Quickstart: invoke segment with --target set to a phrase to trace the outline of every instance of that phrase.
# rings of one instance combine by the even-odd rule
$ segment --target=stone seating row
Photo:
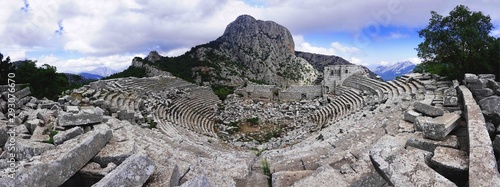
[[[209,136],[216,137],[215,128],[215,114],[213,109],[220,100],[212,93],[210,89],[206,88],[197,88],[192,90],[188,96],[182,97],[172,98],[172,104],[167,107],[160,107],[157,109],[162,110],[160,117],[175,125],[181,126],[185,128],[196,132],[202,134]]]
[[[334,121],[342,118],[350,114],[359,110],[363,105],[363,99],[361,95],[355,91],[349,88],[345,87],[338,87],[343,94],[334,97],[329,104],[312,114],[312,120],[316,122],[321,125],[323,125],[330,121],[334,120]]]

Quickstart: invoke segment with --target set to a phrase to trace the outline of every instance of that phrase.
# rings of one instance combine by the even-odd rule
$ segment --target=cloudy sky
[[[56,66],[60,72],[76,72],[87,71],[100,66],[121,70],[129,66],[134,55],[144,57],[153,49],[163,55],[174,56],[182,54],[192,47],[215,39],[222,34],[226,26],[240,14],[249,14],[257,19],[274,21],[288,28],[294,37],[296,50],[340,56],[354,63],[373,67],[407,60],[419,63],[415,49],[422,40],[416,32],[428,24],[431,9],[445,16],[458,4],[464,4],[474,11],[480,11],[490,16],[495,27],[491,35],[500,37],[500,0],[314,0],[144,0],[23,0],[5,0],[0,7],[0,52],[13,60],[36,59],[39,65],[48,64]]]

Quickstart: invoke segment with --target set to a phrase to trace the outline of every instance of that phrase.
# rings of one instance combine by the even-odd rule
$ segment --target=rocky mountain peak
[[[291,34],[287,28],[272,21],[267,21],[257,20],[249,15],[241,15],[234,21],[227,26],[223,35],[217,40],[221,42],[228,42],[236,46],[251,49],[255,51],[261,51],[267,55],[272,51],[278,50],[279,54],[284,54],[280,52],[283,52],[291,56],[294,52],[294,42]]]
[[[146,58],[147,60],[151,62],[155,62],[161,59],[162,56],[160,55],[159,54],[157,51],[151,51]]]

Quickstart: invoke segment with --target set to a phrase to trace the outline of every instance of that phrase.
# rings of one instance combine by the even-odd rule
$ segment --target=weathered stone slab
[[[498,135],[496,135],[492,143],[493,148],[495,152],[495,153],[499,154],[500,152],[500,134]]]
[[[440,108],[432,106],[431,105],[420,102],[415,102],[414,105],[413,104],[415,110],[423,114],[428,116],[435,117],[440,116],[444,114],[444,110]]]
[[[102,124],[94,126],[94,130],[91,131],[79,137],[79,138],[70,140],[54,149],[48,151],[39,156],[33,157],[33,161],[20,165],[16,168],[15,175],[11,177],[5,176],[0,176],[0,183],[7,187],[28,186],[59,186],[72,176],[88,162],[112,137],[112,133],[107,125]]]
[[[40,123],[40,120],[38,119],[31,119],[33,120],[28,120],[25,124],[26,128],[28,129],[31,134],[33,134],[36,128]]]
[[[82,108],[80,112],[76,114],[66,113],[60,114],[58,118],[58,123],[59,125],[64,127],[69,126],[76,126],[100,123],[103,121],[103,115],[104,111],[102,109],[93,107],[91,108]]]
[[[431,117],[423,116],[418,116],[420,117],[416,117],[415,120],[414,124],[416,132],[417,131],[422,131],[423,129],[423,125],[426,123],[428,123],[433,120],[432,119]]]
[[[448,147],[458,149],[459,147],[459,142],[457,136],[454,135],[446,136],[444,140],[440,141],[428,139],[424,138],[423,133],[416,133],[417,137],[409,138],[406,142],[406,146],[410,146],[427,151],[432,152],[434,152],[435,148],[439,146],[446,147]]]
[[[437,147],[434,152],[434,154],[430,160],[430,165],[437,171],[446,177],[458,180],[462,178],[467,176],[468,166],[469,165],[468,156],[466,152],[451,148],[445,147]]]
[[[97,90],[99,89],[106,88],[106,83],[103,81],[99,81],[101,80],[93,82],[92,82],[89,84],[91,89]]]
[[[493,122],[495,123],[499,123],[500,121],[500,96],[490,96],[492,97],[485,98],[479,101],[479,103],[478,103],[482,110],[482,111],[486,117],[487,118]]]
[[[242,186],[256,186],[254,187],[261,186],[268,186],[268,178],[270,177],[263,174],[264,173],[252,171],[247,178],[246,177],[245,184]]]
[[[102,177],[106,176],[108,174],[112,171],[118,166],[116,164],[110,163],[103,168],[102,168],[100,164],[93,162],[91,162],[87,164],[78,172],[81,174],[89,176]]]
[[[299,158],[292,158],[284,160],[279,162],[273,163],[271,164],[270,168],[273,173],[281,171],[288,171],[309,170],[314,170],[318,168],[319,166],[318,162],[321,158],[317,155],[311,154],[310,155],[306,155],[302,156]]]
[[[464,101],[465,117],[467,121],[469,144],[469,186],[498,186],[500,183],[500,176],[497,169],[496,160],[494,155],[491,141],[488,135],[488,132],[485,126],[485,120],[480,108],[475,101],[469,89],[464,86],[459,86],[459,93],[463,101]]]
[[[7,125],[7,121],[3,120],[0,120],[0,147],[4,147],[3,146],[8,139],[8,133],[7,135],[8,130]]]
[[[304,170],[300,171],[283,171],[277,172],[272,174],[272,186],[275,187],[286,187],[290,186],[301,179],[312,174],[315,171],[309,170]]]
[[[110,142],[91,160],[102,165],[106,165],[111,162],[117,165],[119,165],[126,159],[130,156],[137,152],[137,148],[134,141],[127,141],[123,142]]]
[[[49,123],[51,119],[51,115],[46,111],[48,110],[42,110],[44,111],[39,111],[37,114],[37,118],[43,121],[43,124],[47,124]]]
[[[68,140],[76,137],[84,133],[83,129],[80,127],[74,127],[66,131],[61,131],[53,137],[55,146],[56,145],[59,145]]]
[[[436,140],[443,140],[459,123],[460,115],[459,115],[455,113],[447,113],[442,116],[437,117],[430,121],[426,121],[425,123],[421,124],[424,135],[424,137]]]
[[[36,141],[41,142],[49,140],[50,136],[49,135],[44,133],[45,132],[46,132],[48,127],[46,126],[36,126],[35,130],[34,130],[30,139],[33,141]]]
[[[458,97],[456,96],[444,96],[444,99],[443,106],[448,107],[458,106]]]
[[[488,79],[495,80],[496,76],[493,74],[479,74],[476,76],[480,79]]]
[[[122,163],[97,183],[92,186],[95,187],[121,186],[142,186],[146,182],[150,175],[152,175],[155,170],[156,166],[155,166],[153,161],[149,159],[147,155],[143,153],[138,153],[129,157]]]
[[[293,182],[293,187],[312,186],[333,186],[331,185],[338,186],[349,186],[351,185],[347,182],[343,180],[342,175],[339,171],[327,165],[320,167],[311,174],[311,175],[304,178],[294,183]],[[332,181],[336,181],[333,185]]]
[[[211,184],[205,176],[201,175],[199,175],[192,179],[187,181],[180,186],[183,187],[211,187],[214,185],[211,185]]]
[[[8,150],[9,153],[13,153],[15,156],[16,160],[22,160],[31,158],[35,156],[41,155],[43,153],[47,151],[55,148],[55,146],[51,144],[32,141],[24,139],[19,138],[15,138],[15,140],[10,142],[14,142],[14,149],[10,150],[6,148],[3,149]]]
[[[414,123],[416,120],[416,118],[422,116],[422,114],[417,112],[413,110],[407,110],[404,115],[404,120]]]
[[[79,111],[79,107],[77,106],[66,106],[66,112],[69,113],[77,114]]]
[[[404,138],[399,138],[388,135],[385,135],[374,145],[370,151],[370,158],[378,173],[392,186],[456,186],[455,184],[436,172],[425,164],[425,158],[427,154],[421,155],[414,151],[409,151],[403,148],[405,142]]]
[[[473,89],[469,90],[473,93],[475,99],[480,100],[491,96],[494,95],[494,91],[492,89],[488,88],[483,88],[481,89]]]
[[[43,103],[39,104],[39,107],[42,109],[56,109],[52,107],[59,106],[59,103],[57,102],[50,102],[48,103]]]

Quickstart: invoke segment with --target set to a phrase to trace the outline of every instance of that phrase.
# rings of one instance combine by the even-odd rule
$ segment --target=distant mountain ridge
[[[103,77],[106,77],[113,74],[119,72],[115,70],[104,66],[99,66],[101,67],[98,67],[90,71],[85,72],[81,72],[84,73],[96,75]]]
[[[77,74],[85,78],[86,79],[92,79],[97,80],[102,78],[104,77],[99,75],[88,73],[81,73]]]
[[[412,72],[416,65],[409,61],[405,61],[403,62],[399,62],[395,64],[388,66],[379,66],[374,69],[373,72],[380,76],[381,76],[382,79],[386,81],[393,80],[398,76],[400,76]]]

